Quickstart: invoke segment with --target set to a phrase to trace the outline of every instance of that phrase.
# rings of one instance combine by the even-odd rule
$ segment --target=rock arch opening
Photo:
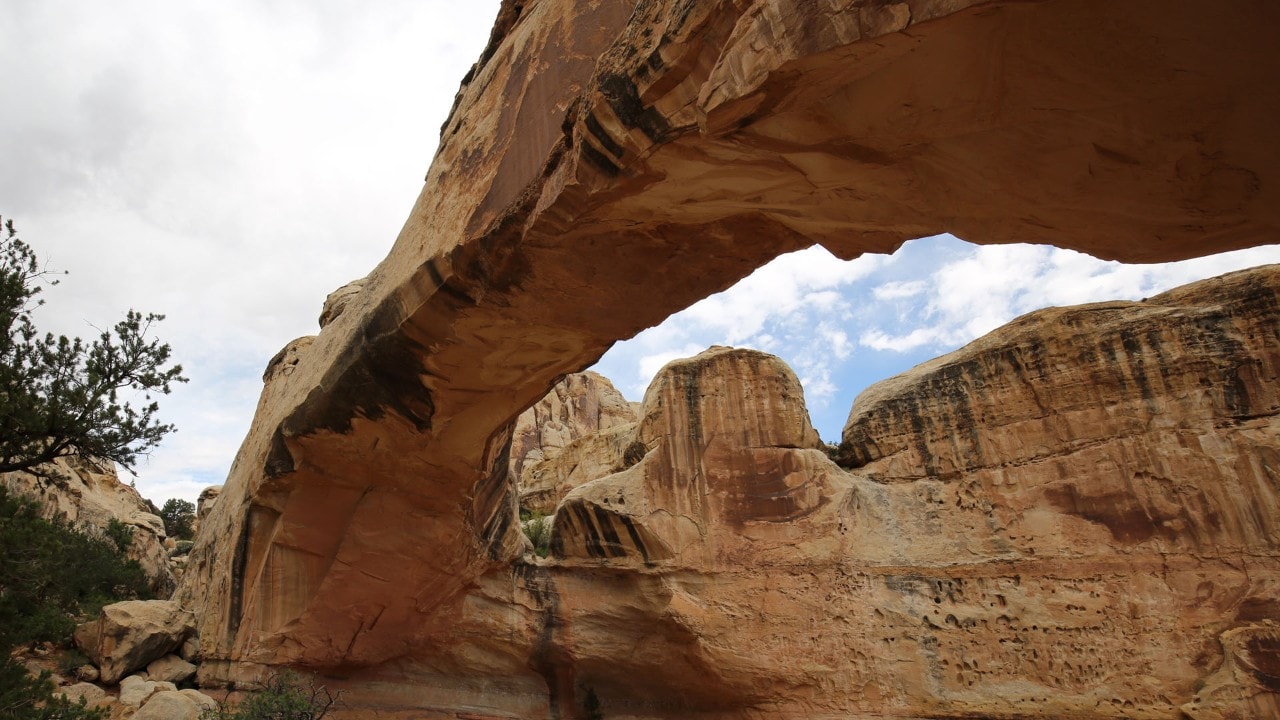
[[[628,400],[639,401],[660,367],[670,360],[693,356],[714,345],[752,348],[774,354],[794,369],[802,384],[813,423],[823,439],[837,444],[852,401],[863,388],[954,350],[1023,314],[1044,308],[1105,301],[1140,300],[1193,281],[1280,260],[1280,246],[1265,246],[1181,261],[1137,265],[1100,260],[1074,251],[1019,243],[995,246],[971,244],[948,234],[909,241],[891,255],[868,254],[845,262],[816,247],[780,256],[726,290],[703,299],[628,340],[617,342],[591,369],[610,379]]]

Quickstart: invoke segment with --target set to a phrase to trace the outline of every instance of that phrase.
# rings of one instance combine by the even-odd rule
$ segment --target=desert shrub
[[[117,549],[121,552],[127,552],[132,543],[134,527],[125,523],[117,518],[114,517],[109,519],[105,534],[107,538],[113,542]]]
[[[65,651],[58,660],[58,666],[60,671],[63,675],[70,676],[74,674],[80,667],[91,663],[90,659],[77,649],[73,647]]]
[[[521,527],[524,533],[534,545],[535,553],[540,557],[544,558],[548,556],[550,547],[552,524],[549,518],[540,512],[535,511],[530,514],[528,518],[521,521]]]
[[[326,687],[304,678],[295,672],[286,670],[269,678],[260,688],[250,693],[239,704],[231,705],[225,701],[202,713],[201,720],[319,720],[325,717],[339,699],[339,694],[330,692]]]
[[[0,487],[0,546],[5,550],[0,556],[0,649],[8,650],[21,645],[44,641],[66,644],[77,620],[97,613],[103,605],[125,599],[151,597],[145,574],[137,562],[125,558],[115,541],[90,536],[75,530],[63,521],[42,519],[36,504],[28,498],[12,496]]]
[[[55,693],[55,688],[47,671],[38,677],[31,677],[24,666],[6,655],[0,661],[0,717],[15,720],[106,720],[109,712],[104,708],[87,708],[82,701],[72,702]]]
[[[11,496],[4,488],[0,489],[0,581],[0,717],[16,720],[96,720],[107,717],[104,711],[92,710],[54,695],[54,687],[47,674],[37,678],[29,676],[24,666],[9,655],[14,648],[46,641],[67,645],[76,622],[97,613],[103,605],[123,599],[150,597],[145,575],[137,562],[125,559],[116,542],[78,532],[61,520],[44,520],[33,500]]]
[[[178,499],[168,499],[157,515],[162,518],[167,536],[180,540],[192,540],[194,524],[196,515],[195,510],[195,505],[189,501]]]

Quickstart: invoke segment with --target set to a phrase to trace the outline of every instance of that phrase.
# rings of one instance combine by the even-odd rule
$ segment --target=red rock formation
[[[1280,6],[1261,0],[1233,0],[1213,6],[1140,0],[785,2],[649,0],[592,3],[507,1],[489,47],[465,81],[422,193],[391,253],[312,342],[294,345],[273,367],[254,424],[194,551],[184,596],[199,607],[206,676],[231,676],[259,664],[291,663],[343,674],[396,662],[417,679],[437,673],[443,693],[524,663],[519,648],[540,640],[524,631],[498,644],[487,633],[520,623],[470,618],[483,597],[505,608],[513,591],[537,608],[542,579],[511,591],[508,567],[525,549],[513,522],[514,493],[501,458],[511,421],[563,374],[586,367],[613,342],[730,283],[779,253],[820,242],[841,257],[891,249],[907,239],[946,230],[978,242],[1042,241],[1124,260],[1173,259],[1278,239],[1280,140],[1272,128],[1280,110],[1280,49],[1274,41]],[[507,696],[530,692],[542,681],[515,673]]]

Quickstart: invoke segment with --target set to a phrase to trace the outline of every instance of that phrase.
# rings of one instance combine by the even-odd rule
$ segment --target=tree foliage
[[[136,561],[126,559],[114,541],[81,533],[59,520],[47,520],[40,517],[39,509],[31,499],[12,496],[0,486],[0,546],[5,550],[0,556],[0,651],[44,641],[63,642],[68,640],[77,620],[97,613],[102,606],[122,599],[151,597],[145,573]]]
[[[103,605],[125,599],[151,597],[144,571],[136,561],[126,560],[116,542],[78,532],[60,520],[45,520],[31,499],[11,496],[4,488],[0,489],[0,581],[0,717],[27,720],[91,720],[105,717],[105,713],[59,699],[46,675],[35,679],[9,654],[12,649],[41,642],[68,643],[76,622],[97,613]]]
[[[0,718],[19,720],[106,720],[109,716],[108,708],[87,708],[83,702],[72,702],[55,693],[55,687],[47,672],[37,677],[29,676],[24,666],[10,658],[6,657],[0,662]]]
[[[545,558],[549,556],[552,526],[551,519],[541,512],[536,511],[521,519],[521,529],[534,546],[535,553],[540,557]]]
[[[148,336],[152,326],[164,316],[128,311],[124,319],[92,341],[38,333],[31,312],[42,303],[42,285],[57,285],[50,272],[41,267],[33,250],[19,238],[10,219],[0,233],[0,349],[0,472],[28,469],[62,456],[77,454],[96,459],[113,461],[132,471],[137,458],[157,445],[175,427],[159,422],[153,393],[169,394],[172,384],[186,381],[180,365],[170,365],[171,346]],[[122,397],[126,394],[141,394],[142,402],[136,406]]]
[[[193,534],[196,508],[194,504],[185,500],[173,498],[166,501],[158,514],[163,522],[166,533],[169,537],[181,540],[192,540]]]

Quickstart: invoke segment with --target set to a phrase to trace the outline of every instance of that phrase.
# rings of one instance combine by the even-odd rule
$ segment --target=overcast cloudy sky
[[[226,0],[222,2],[5,0],[0,10],[0,211],[52,266],[71,274],[47,293],[40,320],[45,329],[88,337],[132,308],[168,314],[158,334],[171,343],[191,382],[163,401],[163,413],[181,429],[138,468],[137,486],[150,499],[194,498],[204,486],[221,483],[251,419],[266,361],[291,338],[314,333],[322,300],[329,291],[366,273],[387,253],[421,185],[458,83],[486,43],[499,1],[387,0]],[[825,439],[834,441],[858,389],[965,342],[1021,313],[1046,305],[1147,296],[1187,281],[1254,264],[1280,261],[1276,247],[1162,266],[1123,266],[1049,248],[1014,246],[978,248],[945,236],[910,243],[893,256],[869,256],[845,264],[816,249],[787,256],[609,352],[598,368],[635,400],[661,364],[715,343],[754,346],[783,356],[803,379],[815,423]]]

